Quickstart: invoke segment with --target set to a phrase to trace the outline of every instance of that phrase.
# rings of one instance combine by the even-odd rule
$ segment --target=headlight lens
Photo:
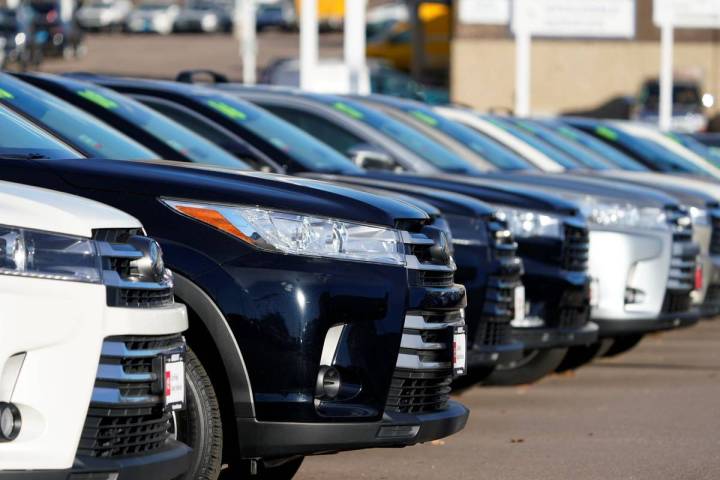
[[[165,204],[180,213],[214,227],[260,249],[290,254],[333,258],[386,264],[401,265],[405,263],[404,247],[399,231],[393,229],[354,223],[332,219],[271,210],[255,207],[231,206],[169,200],[162,200]]]
[[[561,222],[558,218],[545,214],[534,211],[509,208],[503,207],[498,207],[498,217],[506,221],[509,229],[515,237],[523,238],[539,236],[544,237],[552,237],[559,238],[561,235]]]
[[[709,214],[707,210],[692,206],[688,207],[688,212],[691,218],[694,225],[710,225],[710,219]]]
[[[5,226],[0,226],[0,274],[48,279],[96,283],[101,283],[101,261],[93,241],[85,238]]]
[[[661,208],[655,207],[640,207],[629,204],[611,204],[595,202],[589,203],[580,203],[582,212],[591,224],[608,227],[625,227],[664,230],[669,228],[665,211]]]

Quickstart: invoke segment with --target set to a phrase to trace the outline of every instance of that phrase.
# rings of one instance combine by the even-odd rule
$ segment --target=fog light
[[[321,366],[317,379],[316,388],[316,398],[331,400],[336,398],[340,391],[342,385],[340,372],[335,367],[327,366]]]
[[[19,409],[13,404],[4,402],[0,402],[0,442],[8,442],[16,439],[20,433],[21,425],[21,415]]]
[[[645,292],[641,290],[627,287],[625,291],[625,304],[632,304],[641,303],[645,301]]]

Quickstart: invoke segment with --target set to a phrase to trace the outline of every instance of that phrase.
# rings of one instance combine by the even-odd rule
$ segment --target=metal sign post
[[[309,90],[311,87],[319,59],[319,53],[318,46],[319,42],[318,25],[318,7],[317,0],[301,0],[300,37],[300,85],[301,89]]]
[[[256,72],[257,68],[256,64],[257,52],[256,17],[256,0],[237,0],[241,5],[241,25],[240,46],[243,69],[243,83],[247,85],[254,85],[256,82]]]
[[[660,62],[659,97],[659,128],[664,131],[669,131],[672,126],[673,98],[673,56],[674,28],[672,14],[667,12],[662,21],[661,30],[661,58]]]
[[[531,78],[531,33],[530,26],[527,15],[527,7],[526,0],[514,0],[513,5],[513,12],[515,35],[515,66],[516,70],[515,75],[515,115],[519,117],[525,117],[531,114],[530,102]]]
[[[364,79],[367,75],[366,54],[366,33],[365,29],[366,9],[367,0],[345,0],[344,37],[344,59],[346,67],[348,71],[349,78],[348,87],[351,94],[369,94],[369,87],[368,82]]]

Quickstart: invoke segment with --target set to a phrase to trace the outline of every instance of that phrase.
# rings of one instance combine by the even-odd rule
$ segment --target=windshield
[[[556,133],[551,130],[544,127],[535,122],[523,119],[511,119],[512,122],[532,135],[546,142],[569,156],[576,161],[579,166],[595,170],[606,170],[611,166],[602,158],[582,145],[577,144]]]
[[[430,127],[438,130],[457,141],[474,152],[488,162],[502,170],[527,170],[536,168],[515,153],[497,142],[466,126],[449,120],[431,109],[421,105],[411,105],[406,103],[396,105],[406,114]]]
[[[672,97],[672,101],[675,106],[692,107],[701,108],[701,100],[699,90],[696,86],[688,84],[676,84],[673,86]],[[640,96],[640,103],[649,109],[657,110],[659,104],[660,90],[658,82],[651,82],[644,87]]]
[[[0,105],[0,131],[4,133],[0,137],[0,157],[16,157],[61,159],[82,158],[79,154],[7,108]]]
[[[648,139],[626,133],[619,129],[609,125],[600,124],[592,125],[578,124],[577,127],[592,134],[612,146],[619,149],[653,170],[664,172],[686,173],[700,175],[709,175],[704,170],[681,156]]]
[[[687,134],[666,133],[666,135],[673,140],[677,142],[708,161],[715,166],[720,168],[720,150],[709,147]]]
[[[308,170],[316,172],[337,173],[341,172],[350,173],[363,171],[352,162],[329,146],[323,143],[299,128],[266,110],[247,102],[228,95],[221,95],[207,91],[194,96],[194,100],[224,115],[244,129],[250,132],[276,148]]]
[[[157,159],[157,155],[128,137],[66,102],[35,87],[6,74],[0,74],[0,101],[23,113],[35,121],[58,135],[90,156],[112,159],[123,159],[142,160]]]
[[[564,124],[558,121],[541,121],[541,123],[561,135],[567,140],[583,146],[599,155],[614,166],[624,170],[633,171],[648,171],[648,168],[627,155],[581,130],[575,128]]]
[[[358,102],[331,96],[316,96],[316,98],[352,119],[368,125],[377,131],[383,134],[441,170],[449,172],[473,172],[478,171],[464,160],[428,138],[418,131],[404,124]]]
[[[529,145],[544,154],[552,160],[569,170],[579,169],[578,162],[562,151],[558,148],[542,140],[529,131],[525,129],[513,124],[509,121],[495,117],[483,117],[485,120],[506,131]]]
[[[249,169],[249,166],[229,153],[196,134],[190,130],[133,99],[108,89],[84,82],[63,78],[62,83],[64,87],[70,90],[80,97],[101,107],[111,115],[116,115],[121,118],[144,130],[192,162],[208,164],[239,169]]]

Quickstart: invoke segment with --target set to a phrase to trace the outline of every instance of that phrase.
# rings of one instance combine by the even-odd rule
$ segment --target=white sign
[[[656,26],[661,26],[665,20],[670,21],[673,27],[684,28],[720,28],[720,1],[716,0],[654,0],[653,11],[653,20]]]
[[[510,0],[459,0],[458,18],[460,23],[468,24],[506,25],[510,22]]]
[[[635,15],[636,9],[635,0],[533,0],[524,2],[525,17],[532,36],[551,37],[610,38],[631,38],[635,36]],[[513,31],[516,29],[516,19],[513,19]]]

